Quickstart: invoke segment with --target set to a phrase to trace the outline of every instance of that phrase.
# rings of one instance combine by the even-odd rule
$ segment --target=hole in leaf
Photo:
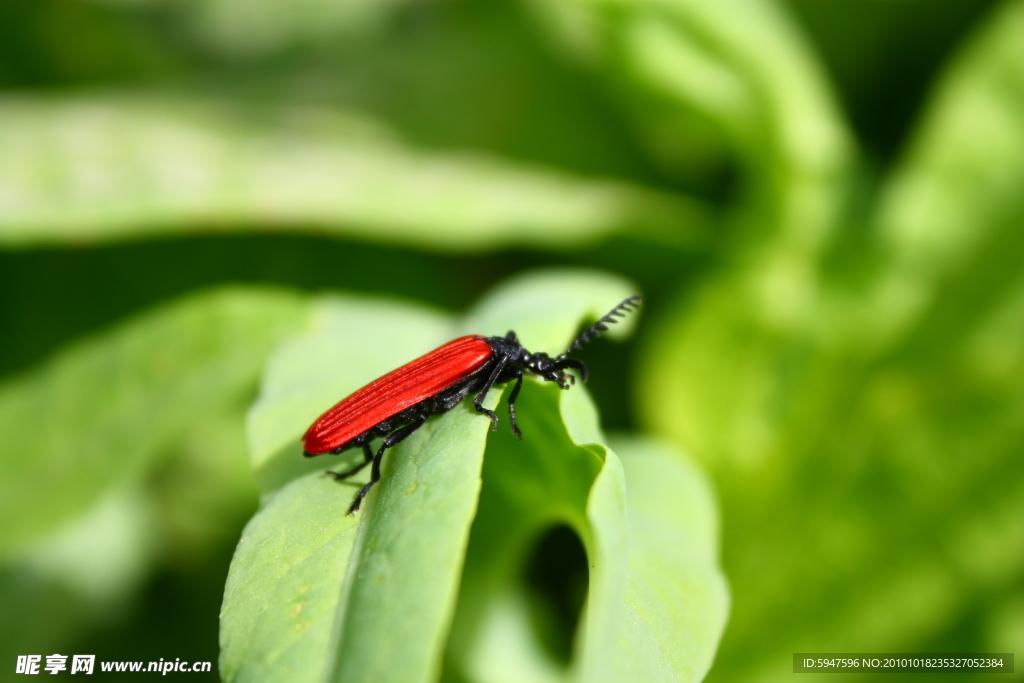
[[[523,578],[530,608],[530,617],[541,644],[555,660],[567,665],[570,661],[573,642],[588,589],[589,578],[586,551],[579,537],[572,528],[563,524],[548,529],[540,536],[524,567]]]

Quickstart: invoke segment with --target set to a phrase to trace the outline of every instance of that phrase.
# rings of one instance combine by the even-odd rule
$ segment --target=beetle
[[[302,439],[305,456],[311,457],[328,453],[336,454],[352,448],[362,448],[364,461],[344,472],[324,472],[339,481],[349,478],[372,463],[371,480],[360,489],[347,514],[356,513],[369,490],[381,479],[380,466],[384,453],[419,429],[429,417],[448,411],[473,392],[478,392],[473,402],[476,411],[490,418],[493,431],[497,429],[498,415],[482,405],[488,393],[495,384],[516,380],[508,399],[511,430],[521,441],[522,435],[516,420],[515,403],[522,386],[524,373],[530,372],[565,389],[575,382],[574,376],[566,373],[567,368],[577,370],[585,382],[588,378],[587,368],[582,362],[567,356],[595,336],[642,303],[641,297],[631,296],[619,304],[576,339],[565,352],[553,358],[544,352],[532,353],[523,348],[513,330],[502,336],[469,335],[457,338],[364,386],[325,412],[308,428]],[[382,444],[374,454],[370,446],[372,439],[382,437]]]

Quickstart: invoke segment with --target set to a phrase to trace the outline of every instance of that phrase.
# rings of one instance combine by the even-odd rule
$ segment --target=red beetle
[[[303,436],[304,452],[307,457],[328,453],[339,453],[359,446],[364,452],[364,462],[345,472],[326,472],[340,481],[354,475],[372,462],[371,480],[359,491],[348,513],[358,511],[362,500],[373,485],[379,481],[381,460],[385,451],[411,435],[431,416],[448,411],[471,393],[478,392],[474,402],[475,409],[490,418],[493,430],[497,429],[498,415],[481,405],[493,384],[517,380],[508,398],[511,429],[521,440],[522,436],[517,424],[514,405],[521,388],[524,374],[528,371],[567,390],[575,378],[564,371],[570,368],[578,370],[586,382],[588,370],[581,361],[568,358],[568,354],[602,331],[643,301],[635,296],[626,299],[576,339],[566,352],[552,359],[545,353],[529,353],[519,342],[515,333],[510,331],[505,337],[466,336],[454,340],[372,382],[336,404],[313,423]],[[383,436],[383,441],[375,455],[370,447],[371,440]]]

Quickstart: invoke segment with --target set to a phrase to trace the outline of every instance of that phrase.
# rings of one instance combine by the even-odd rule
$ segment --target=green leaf
[[[222,615],[221,673],[227,681],[267,680],[409,681],[426,680],[437,667],[479,486],[479,469],[489,422],[465,404],[430,422],[389,454],[381,483],[367,499],[359,516],[345,514],[356,490],[314,473],[287,485],[247,527],[229,575]]]
[[[5,436],[0,456],[0,553],[7,554],[88,509],[110,491],[143,477],[154,463],[186,448],[200,461],[244,462],[238,408],[253,394],[260,366],[269,350],[299,320],[304,307],[302,300],[278,290],[238,289],[201,293],[142,315],[109,331],[73,345],[39,368],[0,385],[0,432]],[[236,415],[233,435],[207,442],[210,423]],[[245,481],[229,475],[221,499],[241,484],[243,500],[252,494]],[[206,471],[238,472],[229,464],[214,465]],[[193,487],[205,489],[205,482],[190,482]]]
[[[480,154],[428,154],[407,147],[376,126],[358,118],[325,111],[297,110],[254,116],[248,107],[205,104],[170,95],[162,97],[113,96],[72,99],[6,98],[0,102],[0,243],[12,246],[58,242],[104,241],[171,234],[269,229],[330,234],[437,249],[473,251],[517,244],[565,248],[596,241],[616,231],[628,231],[659,244],[684,245],[701,241],[706,234],[707,212],[695,202],[613,181],[594,181],[546,169],[514,165]]]
[[[701,681],[710,667],[729,612],[728,590],[719,563],[717,506],[708,479],[694,464],[666,443],[650,439],[624,438],[611,441],[621,458],[628,495],[629,550],[615,549],[616,553],[629,552],[624,615],[616,623],[615,642],[620,644],[620,655],[613,663],[615,673],[605,677],[609,680]]]
[[[599,315],[636,290],[620,278],[584,271],[548,271],[518,278],[484,299],[463,324],[411,306],[348,298],[327,298],[315,306],[310,329],[283,345],[271,360],[259,399],[250,413],[249,434],[257,476],[264,482],[265,505],[247,528],[230,570],[221,621],[221,670],[226,680],[432,681],[455,670],[467,671],[480,663],[479,648],[474,621],[494,596],[479,584],[515,575],[524,558],[523,524],[535,531],[536,523],[566,515],[585,537],[594,567],[582,666],[587,679],[597,680],[605,657],[621,666],[660,648],[659,670],[686,680],[698,680],[708,667],[727,612],[724,584],[716,563],[714,510],[703,482],[660,448],[641,448],[635,486],[651,498],[638,506],[640,526],[632,532],[625,510],[625,477],[616,457],[602,444],[596,413],[582,386],[567,392],[529,380],[516,404],[526,438],[519,444],[505,430],[488,437],[489,423],[465,403],[431,421],[385,456],[383,476],[356,517],[343,516],[356,491],[307,470],[346,466],[353,456],[302,459],[297,438],[320,410],[369,380],[465,329],[527,329],[538,348],[564,348],[579,321]],[[620,633],[622,614],[641,614],[652,626]],[[686,545],[684,554],[656,547],[673,528]],[[511,507],[495,515],[495,492],[510,487]],[[686,504],[669,504],[676,484],[695,494]],[[485,440],[487,445],[481,513],[476,515]],[[630,557],[643,565],[630,587]],[[512,542],[512,551],[493,554],[487,548]],[[516,666],[544,663],[529,652]],[[686,627],[664,633],[675,620]],[[498,563],[491,572],[478,565]],[[676,578],[657,579],[663,570]]]
[[[368,505],[359,546],[347,580],[344,610],[339,616],[331,679],[339,682],[392,680],[413,682],[431,680],[440,667],[445,635],[452,615],[464,553],[480,487],[480,470],[489,423],[466,402],[419,430],[392,460],[387,484]],[[494,408],[501,394],[500,390],[488,398],[488,407]]]
[[[559,392],[554,386],[529,383],[523,388],[518,411],[524,436],[522,443],[500,434],[489,440],[479,512],[473,527],[456,617],[449,643],[448,665],[455,680],[492,681],[700,681],[710,666],[728,611],[727,589],[718,564],[716,511],[707,483],[697,470],[666,444],[638,439],[622,439],[623,459],[602,443],[595,410],[584,391]],[[571,662],[560,662],[544,638],[543,609],[538,616],[535,593],[523,576],[540,537],[562,525],[572,528],[584,543],[589,566],[588,597],[574,640]]]
[[[221,650],[219,668],[223,681],[249,681],[324,680],[336,607],[342,595],[342,578],[354,546],[360,517],[345,515],[351,500],[335,482],[318,474],[309,474],[286,485],[246,526],[234,556],[225,589],[221,620]]]

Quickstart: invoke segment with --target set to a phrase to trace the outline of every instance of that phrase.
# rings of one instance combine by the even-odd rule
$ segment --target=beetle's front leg
[[[487,394],[497,380],[507,361],[507,358],[503,357],[496,364],[493,370],[485,382],[480,392],[473,403],[477,411],[486,415],[492,420],[492,431],[497,431],[498,418],[495,412],[483,407],[482,403],[485,399]]]

